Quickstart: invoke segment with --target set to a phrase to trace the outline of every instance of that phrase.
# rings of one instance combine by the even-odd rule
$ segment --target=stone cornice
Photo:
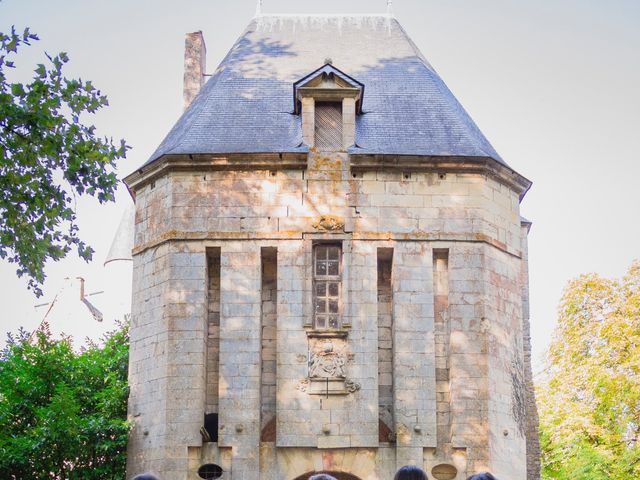
[[[170,230],[148,241],[134,246],[132,254],[137,255],[168,242],[204,242],[248,240],[252,241],[267,240],[301,240],[311,234],[299,231],[252,232],[248,231],[188,231]],[[410,241],[484,243],[516,258],[522,258],[522,252],[511,248],[503,243],[496,240],[485,234],[475,233],[464,234],[448,232],[430,232],[417,231],[409,233],[381,232],[352,232],[349,239],[359,241]]]
[[[361,91],[360,89],[352,88],[335,88],[313,87],[302,87],[297,90],[297,100],[301,100],[302,98],[311,97],[318,101],[335,101],[340,100],[343,98],[351,98],[360,99]]]
[[[142,167],[124,178],[125,185],[133,192],[172,171],[212,171],[216,170],[235,171],[274,170],[304,170],[307,166],[307,152],[294,152],[292,153],[236,153],[221,155],[201,154],[179,155],[166,155]]]
[[[397,170],[413,172],[458,173],[473,173],[486,174],[517,192],[521,201],[533,183],[510,168],[490,157],[429,156],[397,155],[365,154],[350,153],[350,163],[352,172],[360,172],[376,170]]]
[[[143,167],[124,178],[124,182],[133,193],[144,186],[171,171],[210,171],[215,170],[238,171],[267,170],[303,170],[307,168],[307,152],[294,152],[292,153],[237,153],[222,155],[203,154],[181,155],[166,155]],[[377,170],[391,170],[444,173],[473,173],[486,174],[517,192],[521,201],[533,183],[512,169],[489,157],[422,156],[365,154],[350,153],[350,167],[352,172],[359,172]]]

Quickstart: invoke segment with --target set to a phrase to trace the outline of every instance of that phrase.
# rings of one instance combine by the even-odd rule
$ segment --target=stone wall
[[[262,347],[260,339],[261,327],[261,282],[260,245],[252,241],[225,242],[221,254],[221,336],[220,340],[219,435],[219,446],[233,448],[232,468],[236,477],[248,480],[259,478],[260,411],[261,397],[261,351]]]
[[[394,363],[394,414],[396,434],[397,467],[408,464],[420,464],[423,460],[423,449],[427,447],[434,448],[437,442],[436,425],[435,344],[434,340],[432,250],[428,242],[399,241],[394,246],[393,273]]]
[[[252,238],[257,234],[269,238],[288,238],[292,235],[300,236],[304,232],[316,232],[321,215],[333,215],[343,219],[345,231],[357,238],[380,238],[380,233],[387,233],[396,239],[484,241],[517,255],[521,252],[518,195],[493,179],[479,174],[457,174],[411,173],[406,180],[401,171],[350,173],[339,168],[347,160],[321,156],[311,158],[308,171],[249,171],[233,172],[221,171],[194,173],[173,172],[138,191],[136,241],[137,250],[150,247],[169,238]]]
[[[522,431],[521,400],[530,408],[525,358],[527,325],[523,308],[522,242],[518,194],[492,177],[479,173],[445,173],[386,171],[351,172],[348,155],[310,153],[306,171],[283,170],[171,172],[136,190],[136,235],[130,375],[131,382],[130,417],[134,426],[129,447],[129,474],[152,468],[168,479],[195,479],[197,465],[206,461],[226,462],[227,478],[273,478],[292,479],[311,471],[350,471],[361,478],[387,478],[402,463],[420,464],[429,470],[443,464],[456,466],[458,480],[475,471],[489,469],[500,478],[526,479],[527,424]],[[342,246],[343,336],[328,341],[344,356],[344,392],[320,395],[309,382],[309,361],[313,346],[328,340],[314,337],[312,325],[313,246],[328,240]],[[200,432],[204,413],[219,412],[219,440],[216,445],[204,444]],[[380,417],[390,423],[395,442],[380,442]],[[275,438],[261,439],[261,432],[275,415]],[[440,270],[438,254],[447,251],[446,270]],[[378,262],[381,248],[389,254],[387,264]],[[219,248],[219,281],[215,255]]]
[[[490,467],[492,471],[500,471],[505,478],[526,478],[526,461],[513,463],[512,458],[522,458],[526,460],[526,397],[524,371],[521,289],[520,280],[520,259],[483,245],[483,278],[486,291],[485,320],[488,326],[487,338],[489,426],[494,427],[489,429]]]
[[[532,369],[530,328],[529,299],[528,243],[527,241],[530,225],[527,221],[522,221],[522,247],[521,270],[522,301],[523,315],[523,342],[524,364],[524,376],[526,388],[526,419],[527,476],[527,480],[538,480],[540,476],[541,465],[539,435],[539,420],[534,387]]]
[[[158,468],[164,457],[164,437],[166,433],[166,426],[163,416],[157,414],[166,410],[168,400],[165,394],[168,353],[165,345],[169,336],[164,319],[163,306],[166,295],[168,276],[167,259],[168,245],[136,255],[133,271],[133,294],[132,317],[130,331],[129,377],[130,391],[128,410],[132,428],[128,444],[127,471],[143,471],[151,467]]]

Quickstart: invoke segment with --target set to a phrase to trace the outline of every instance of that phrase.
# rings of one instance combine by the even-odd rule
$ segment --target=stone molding
[[[396,170],[416,172],[455,173],[475,173],[486,174],[518,193],[521,201],[532,185],[531,181],[505,165],[490,157],[425,156],[358,154],[353,152],[350,156],[350,166],[352,172],[362,172],[376,170]]]
[[[222,155],[199,154],[187,155],[166,155],[140,168],[123,179],[125,183],[132,192],[173,171],[213,171],[217,170],[236,171],[271,170],[306,170],[308,161],[308,151],[290,153],[237,153]],[[422,172],[451,173],[477,173],[486,174],[517,192],[521,201],[533,183],[510,168],[489,157],[420,156],[396,155],[373,155],[357,154],[350,154],[350,170],[354,173],[376,170],[394,170]]]
[[[197,242],[239,240],[249,241],[264,240],[299,240],[305,238],[308,234],[298,231],[256,232],[246,231],[188,231],[170,230],[147,242],[134,246],[132,252],[134,256],[169,242]],[[366,241],[418,241],[443,242],[485,243],[511,256],[518,258],[522,257],[521,251],[514,250],[487,235],[470,233],[466,234],[443,232],[429,232],[417,231],[411,233],[375,232],[355,232],[349,235],[351,240]]]
[[[300,380],[296,388],[298,390],[306,393],[310,395],[346,395],[354,393],[361,389],[361,385],[352,379],[348,378],[305,378]]]
[[[307,168],[307,151],[288,153],[234,153],[222,155],[195,154],[183,155],[165,155],[140,168],[123,179],[130,191],[134,192],[157,179],[173,171],[235,171],[276,170],[303,170]]]

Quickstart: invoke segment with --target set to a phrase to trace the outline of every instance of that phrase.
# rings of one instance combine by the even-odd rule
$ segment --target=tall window
[[[315,246],[314,251],[314,327],[317,329],[338,329],[341,325],[340,317],[341,289],[342,276],[341,275],[341,246],[333,244],[320,244]]]

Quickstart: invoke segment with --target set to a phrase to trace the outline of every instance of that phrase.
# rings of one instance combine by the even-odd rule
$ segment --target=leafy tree
[[[55,56],[47,56],[47,64],[39,64],[30,83],[10,82],[7,75],[15,65],[14,58],[20,48],[29,45],[39,38],[27,29],[18,34],[14,27],[9,34],[0,33],[0,257],[18,265],[17,274],[29,276],[29,286],[39,295],[44,276],[43,268],[48,258],[56,261],[66,256],[72,248],[76,248],[80,257],[90,260],[93,250],[79,238],[74,207],[75,196],[85,194],[96,197],[101,202],[113,201],[117,183],[115,169],[117,160],[125,157],[127,147],[124,140],[115,145],[111,139],[97,137],[94,125],[84,123],[84,116],[94,113],[108,104],[107,98],[88,81],[65,78],[63,68],[69,57],[63,52]]]
[[[93,345],[79,353],[75,353],[69,339],[54,340],[46,327],[37,334],[33,342],[23,330],[17,337],[10,336],[8,345],[0,355],[0,479],[107,479],[123,479],[125,475],[125,463],[128,426],[126,419],[128,351],[128,331],[126,326],[108,336],[102,346]]]
[[[594,274],[583,275],[569,283],[565,290],[560,304],[558,324],[548,355],[548,366],[545,380],[538,390],[538,401],[540,410],[543,477],[551,479],[618,480],[640,477],[640,262],[635,261],[622,279],[607,279]]]

